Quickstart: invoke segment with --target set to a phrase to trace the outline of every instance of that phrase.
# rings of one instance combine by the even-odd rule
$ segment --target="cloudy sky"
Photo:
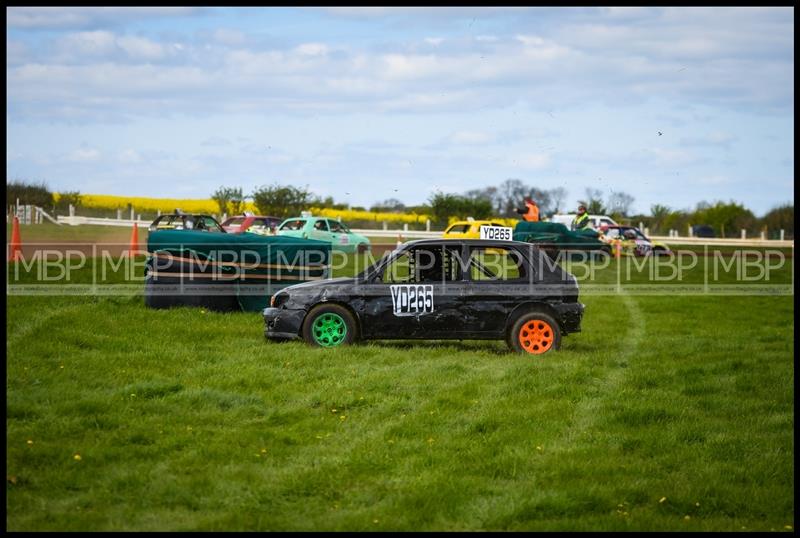
[[[738,200],[760,216],[774,206],[794,200],[794,8],[491,8],[295,8],[7,8],[7,178],[44,180],[54,189],[98,194],[206,198],[220,185],[240,186],[247,192],[262,184],[291,183],[350,204],[367,206],[391,197],[412,205],[425,202],[434,191],[458,193],[516,178],[542,189],[565,187],[570,205],[584,196],[587,187],[633,194],[635,210],[646,212],[656,203],[687,209],[702,200]]]

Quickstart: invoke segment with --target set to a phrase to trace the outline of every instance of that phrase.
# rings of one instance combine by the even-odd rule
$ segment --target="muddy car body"
[[[327,347],[350,343],[360,339],[504,339],[513,350],[541,353],[559,348],[562,335],[579,331],[584,307],[578,300],[578,282],[534,245],[512,241],[435,239],[414,241],[403,244],[355,277],[332,279],[289,286],[272,296],[270,307],[264,310],[265,334],[268,339],[304,338],[309,344]]]

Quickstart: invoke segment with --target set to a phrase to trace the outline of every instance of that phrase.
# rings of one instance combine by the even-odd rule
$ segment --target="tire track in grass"
[[[21,339],[26,338],[39,329],[53,320],[54,318],[80,310],[88,306],[86,303],[79,303],[56,309],[46,308],[42,310],[43,314],[37,315],[35,309],[33,315],[7,335],[7,351],[10,351],[12,345]],[[25,316],[29,316],[28,311]]]
[[[625,336],[620,353],[614,360],[613,369],[608,370],[602,382],[602,392],[595,397],[581,400],[576,406],[573,416],[573,423],[566,430],[561,438],[556,440],[553,446],[558,447],[574,445],[576,440],[588,431],[590,426],[599,416],[606,398],[612,394],[629,371],[628,364],[621,365],[620,362],[635,357],[645,337],[645,331],[646,325],[643,313],[637,302],[626,292],[621,292],[619,296],[626,307],[630,316],[628,325],[630,328]]]
[[[642,310],[636,300],[624,291],[618,294],[628,312],[630,318],[627,325],[629,329],[621,341],[620,352],[614,357],[608,359],[603,377],[599,379],[600,392],[588,398],[584,398],[577,402],[561,435],[552,438],[542,452],[538,452],[537,462],[533,469],[537,475],[539,469],[546,469],[559,466],[559,462],[549,463],[559,459],[584,436],[591,433],[592,424],[600,417],[604,402],[611,397],[628,373],[628,365],[619,364],[635,356],[644,340],[646,325]],[[531,500],[523,490],[518,489],[517,493],[496,502],[481,497],[476,499],[469,508],[480,514],[477,519],[484,523],[483,529],[508,529],[508,524],[512,524],[521,518],[515,516],[519,510],[530,506]],[[558,523],[554,520],[543,520],[541,524]],[[545,526],[536,530],[545,530]]]

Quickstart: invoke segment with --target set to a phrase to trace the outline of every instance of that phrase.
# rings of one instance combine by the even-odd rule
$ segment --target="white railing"
[[[670,236],[649,236],[652,240],[662,242],[671,245],[695,245],[728,246],[794,247],[794,240],[760,239],[686,237]],[[386,238],[393,241],[401,240],[406,241],[412,239],[437,238],[442,236],[443,231],[433,231],[397,229],[352,229],[353,232],[370,237]],[[75,225],[100,225],[130,227],[135,223],[140,227],[147,227],[153,221],[140,219],[136,220],[77,216],[58,216],[56,221],[60,224]]]
[[[130,227],[133,226],[134,222],[139,226],[148,226],[153,220],[142,220],[141,218],[137,220],[108,218],[73,216],[62,216],[60,215],[56,217],[59,224],[65,224],[74,226],[81,225],[95,225],[118,226]]]
[[[750,246],[773,247],[793,247],[793,240],[765,239],[756,239],[752,238],[748,239],[734,238],[720,238],[665,236],[648,236],[651,240],[661,242],[670,245],[698,245],[721,246]]]

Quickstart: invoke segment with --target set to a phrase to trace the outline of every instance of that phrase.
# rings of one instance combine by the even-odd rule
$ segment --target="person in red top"
[[[529,222],[535,222],[539,221],[539,209],[537,205],[533,200],[531,196],[527,196],[524,200],[525,208],[517,208],[516,212],[522,215],[522,219]]]

